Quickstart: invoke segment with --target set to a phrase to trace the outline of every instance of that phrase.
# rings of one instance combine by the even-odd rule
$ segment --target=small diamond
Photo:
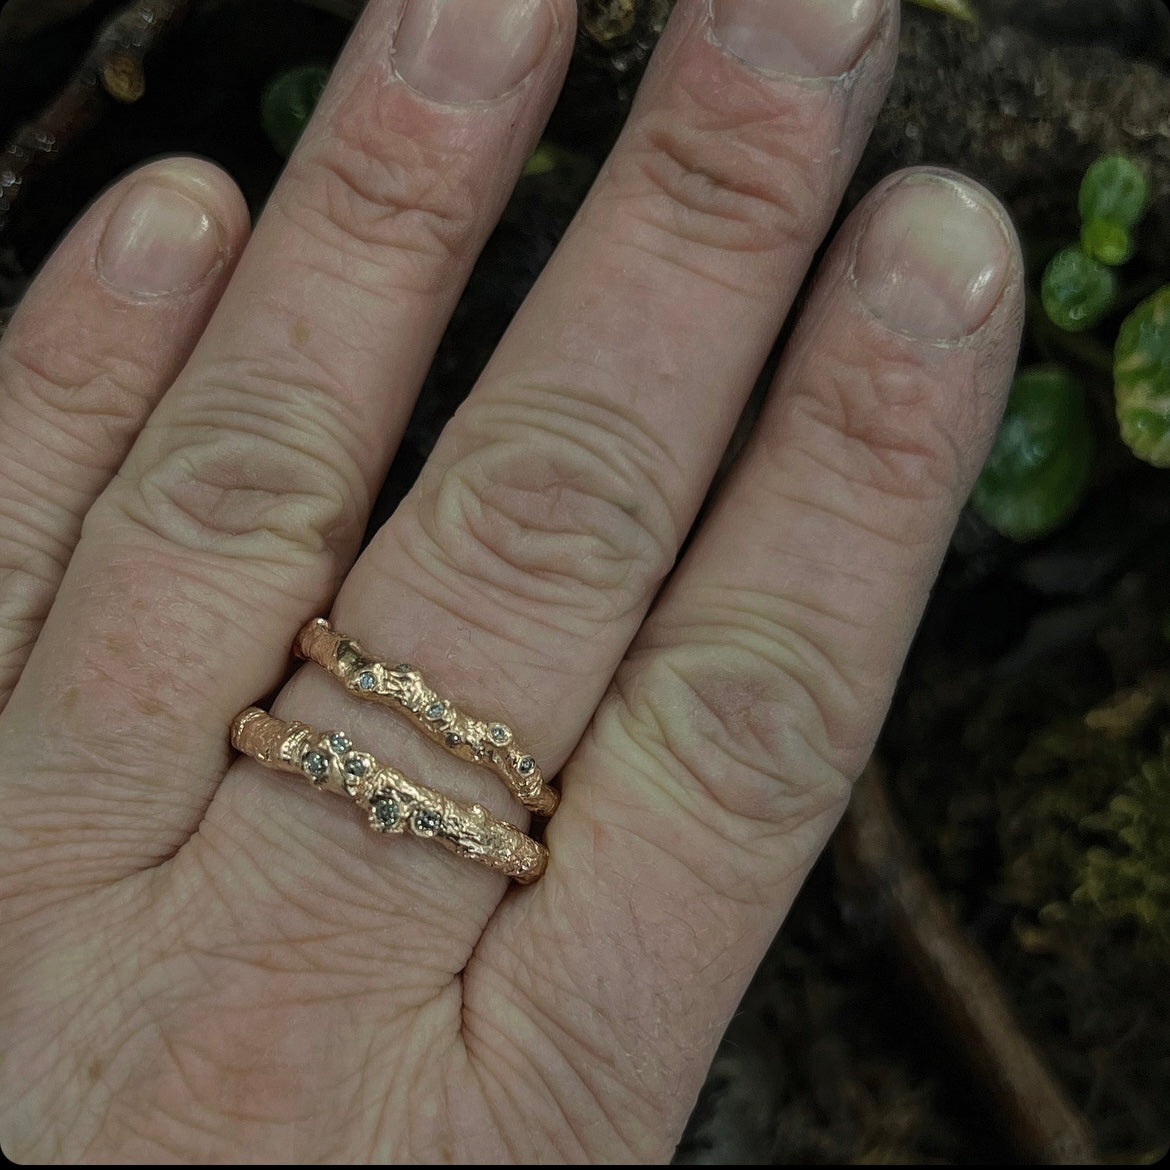
[[[446,711],[446,704],[441,701],[436,701],[427,707],[425,712],[427,719],[436,720],[442,717]]]
[[[328,743],[331,750],[337,754],[341,755],[349,751],[352,745],[347,736],[341,733],[334,733],[329,736]]]
[[[456,747],[462,743],[462,738],[456,733],[450,732],[446,734],[445,739],[446,745],[451,748]]]
[[[417,832],[422,835],[432,835],[441,827],[442,821],[440,814],[431,810],[420,809],[415,812],[413,819],[414,826]]]
[[[535,770],[536,766],[535,760],[529,756],[525,756],[520,759],[517,764],[517,770],[520,775],[525,776],[529,775]]]
[[[387,797],[381,797],[372,801],[371,806],[376,826],[382,829],[392,828],[398,821],[400,817],[400,810],[398,804],[394,799]]]
[[[489,736],[497,744],[506,744],[510,738],[510,734],[507,728],[502,725],[496,724],[489,727]]]
[[[375,675],[369,671],[363,671],[358,675],[357,684],[360,690],[368,692],[374,690],[377,685],[377,680]]]
[[[324,778],[329,772],[329,761],[325,755],[317,751],[312,750],[305,753],[302,759],[302,769],[310,776],[316,779]]]
[[[393,668],[393,672],[397,674],[408,674],[412,672],[413,668],[410,663],[399,663]]]
[[[355,754],[346,758],[343,766],[346,773],[352,777],[360,778],[366,774],[369,768],[369,761],[366,756],[359,754]]]

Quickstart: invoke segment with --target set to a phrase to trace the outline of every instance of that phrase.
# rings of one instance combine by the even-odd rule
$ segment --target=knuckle
[[[120,444],[139,427],[148,404],[148,393],[159,378],[136,359],[112,352],[82,353],[69,346],[46,345],[33,348],[9,346],[0,347],[0,383],[8,400],[39,428],[50,428],[53,434],[65,433],[83,449],[102,449]]]
[[[807,659],[820,657],[795,635],[785,636],[783,644],[728,631],[693,633],[689,641],[634,655],[617,675],[617,693],[628,736],[653,752],[670,783],[723,816],[786,832],[830,812],[840,812],[848,798],[852,776],[843,760],[855,754],[832,744],[845,734],[842,717],[824,693],[835,685],[819,673],[814,680]]]
[[[829,170],[812,157],[801,144],[819,140],[813,129],[821,108],[805,94],[780,95],[745,80],[712,87],[704,77],[689,78],[685,68],[667,101],[641,118],[615,162],[616,191],[623,207],[652,248],[697,264],[705,253],[766,253],[819,232],[832,180]]]
[[[251,392],[241,395],[239,379],[222,384],[210,378],[201,383],[204,398],[199,411],[165,433],[161,447],[144,466],[125,469],[88,517],[101,516],[104,504],[177,547],[268,563],[301,565],[323,558],[336,559],[359,538],[364,521],[366,492],[350,451],[317,405],[320,395],[295,394],[287,384],[253,372],[244,376]]]
[[[397,287],[429,293],[446,287],[448,262],[465,251],[474,237],[477,209],[468,147],[444,140],[440,132],[411,135],[401,127],[418,124],[418,117],[403,117],[402,105],[417,100],[397,87],[384,88],[371,96],[360,87],[336,110],[328,133],[307,142],[287,181],[274,192],[274,203],[281,213],[311,238],[323,243],[325,261],[343,267],[345,278],[383,289],[388,278]]]
[[[672,566],[678,539],[674,517],[652,472],[658,461],[653,442],[639,431],[639,425],[602,406],[551,404],[521,391],[508,409],[497,404],[470,405],[461,412],[462,435],[472,437],[463,454],[436,476],[436,482],[424,490],[421,518],[432,558],[478,585],[540,605],[547,616],[559,611],[566,621],[606,622],[617,620],[644,604]]]
[[[946,417],[934,379],[912,364],[879,360],[859,362],[823,352],[814,385],[795,384],[789,399],[783,441],[788,450],[796,450],[848,491],[856,517],[886,517],[889,521],[878,534],[903,545],[928,541],[935,531],[937,506],[957,507],[970,458],[955,437],[963,430],[958,419]],[[898,506],[874,508],[874,499]]]

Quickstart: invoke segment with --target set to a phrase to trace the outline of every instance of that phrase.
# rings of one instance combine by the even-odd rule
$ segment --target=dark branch
[[[886,920],[901,959],[937,1007],[945,1026],[954,1034],[959,1049],[996,1104],[1020,1157],[1039,1164],[1097,1163],[1098,1158],[1088,1124],[1069,1101],[1033,1042],[1023,1033],[991,963],[955,922],[935,885],[919,863],[887,793],[880,767],[872,761],[855,789],[848,811],[835,840],[836,859],[843,881],[872,900]]]
[[[0,161],[0,237],[6,231],[16,204],[34,174],[46,167],[115,106],[139,100],[145,89],[144,61],[149,53],[186,15],[194,0],[135,0],[104,22],[84,59],[60,94],[31,122],[21,127],[6,146]]]

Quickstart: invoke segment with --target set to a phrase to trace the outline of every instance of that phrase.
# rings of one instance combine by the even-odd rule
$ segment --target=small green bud
[[[1123,264],[1133,257],[1136,243],[1128,230],[1112,221],[1101,219],[1093,219],[1084,223],[1081,232],[1081,245],[1084,253],[1108,266],[1117,266]]]
[[[1089,167],[1082,181],[1079,197],[1079,210],[1083,222],[1097,219],[1109,221],[1126,230],[1131,229],[1139,222],[1145,211],[1148,198],[1148,185],[1142,171],[1136,163],[1121,155],[1101,157]]]
[[[1090,256],[1077,245],[1058,252],[1049,263],[1042,277],[1041,297],[1044,308],[1051,321],[1066,332],[1079,332],[1092,328],[1111,310],[1117,298],[1117,278],[1113,270]]]
[[[1156,466],[1170,468],[1170,285],[1166,285],[1140,304],[1122,322],[1114,352],[1114,383],[1116,410],[1122,438],[1138,457]]]
[[[537,146],[523,168],[522,174],[527,177],[547,174],[555,170],[560,161],[560,152],[557,147],[546,141],[541,141]]]
[[[1082,387],[1074,376],[1061,366],[1039,366],[1019,371],[1012,387],[1004,418],[991,451],[973,491],[971,502],[976,511],[1001,534],[1017,541],[1027,541],[1048,534],[1067,520],[1080,505],[1092,472],[1093,436]]]
[[[277,152],[286,158],[290,155],[312,114],[329,78],[330,68],[319,64],[310,64],[292,68],[275,76],[265,88],[261,101],[261,119],[264,129]]]

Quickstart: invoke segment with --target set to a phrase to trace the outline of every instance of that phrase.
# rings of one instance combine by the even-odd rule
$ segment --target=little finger
[[[0,644],[0,710],[4,706],[36,640],[79,537],[82,519],[114,474],[154,406],[187,359],[229,277],[248,230],[247,210],[233,182],[214,166],[192,159],[172,159],[142,168],[102,196],[59,245],[29,289],[0,342]]]

